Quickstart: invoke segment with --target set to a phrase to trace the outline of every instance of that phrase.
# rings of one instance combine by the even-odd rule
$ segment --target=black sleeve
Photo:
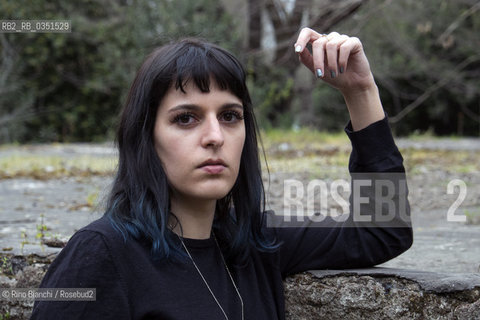
[[[40,285],[41,288],[96,288],[96,301],[35,301],[31,319],[130,319],[129,306],[124,283],[115,265],[107,244],[100,233],[85,230],[78,232],[72,236],[67,245],[59,254],[50,266]]]
[[[354,131],[350,121],[344,129],[351,142],[352,146],[352,150],[349,162],[349,171],[353,173],[358,172],[399,172],[404,173],[403,158],[395,144],[388,121],[387,115],[383,120],[378,121],[359,131]]]
[[[368,267],[385,262],[399,255],[411,246],[413,239],[410,221],[401,221],[394,226],[376,226],[372,223],[360,226],[352,218],[352,196],[350,196],[350,212],[346,221],[339,222],[327,216],[320,224],[307,219],[299,224],[280,222],[277,215],[274,231],[278,240],[282,243],[279,254],[281,268],[283,276],[314,269],[340,269]],[[353,183],[356,174],[387,172],[393,172],[398,177],[405,179],[403,159],[394,142],[386,117],[357,132],[353,132],[350,122],[345,129],[352,143],[352,152],[350,158],[349,167]],[[407,198],[408,190],[395,199],[398,203],[400,197],[406,202],[406,216],[411,217]],[[366,210],[362,209],[362,215],[371,213]],[[373,194],[367,196],[375,201]]]

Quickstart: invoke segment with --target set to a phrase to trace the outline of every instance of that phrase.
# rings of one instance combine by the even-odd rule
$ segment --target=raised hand
[[[299,56],[300,61],[308,68],[319,78],[341,91],[346,101],[353,127],[355,130],[359,130],[376,121],[383,119],[384,114],[378,93],[378,89],[375,83],[368,60],[364,52],[361,41],[355,37],[351,37],[334,32],[327,35],[319,33],[309,28],[303,28],[300,33],[294,45],[295,50]],[[312,47],[312,52],[305,48],[309,42]]]
[[[354,90],[363,90],[375,84],[366,55],[365,55],[361,41],[355,37],[351,37],[334,32],[327,35],[319,33],[309,28],[303,28],[301,31],[295,44],[295,50],[298,54],[301,62],[315,74],[318,78],[322,78],[327,83],[343,92]],[[312,49],[312,53],[305,49],[308,43],[311,43]]]

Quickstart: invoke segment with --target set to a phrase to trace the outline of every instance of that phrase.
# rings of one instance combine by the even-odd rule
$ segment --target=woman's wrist
[[[346,91],[342,92],[344,98],[347,106],[354,131],[360,130],[375,122],[384,118],[384,113],[379,94],[378,88],[373,81],[372,84],[361,89]]]

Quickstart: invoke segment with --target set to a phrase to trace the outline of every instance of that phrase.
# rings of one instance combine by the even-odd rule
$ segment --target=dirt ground
[[[408,173],[409,199],[411,204],[414,230],[414,244],[410,250],[385,264],[382,266],[430,271],[464,273],[480,272],[480,172],[476,170],[450,170],[449,166],[433,167],[427,165],[420,166]],[[103,208],[102,204],[111,184],[112,176],[93,175],[64,177],[41,180],[30,177],[20,177],[0,179],[0,253],[26,254],[35,253],[42,255],[57,252],[62,249],[41,243],[47,240],[57,238],[65,241],[78,229],[101,216]],[[15,154],[56,154],[68,157],[74,157],[87,154],[99,157],[109,157],[115,154],[111,145],[80,145],[37,147],[31,148],[13,147],[0,150],[0,158]],[[457,140],[429,141],[418,141],[398,140],[399,148],[434,150],[441,148],[451,150],[467,150],[471,153],[465,166],[480,155],[480,141],[475,139],[455,139]],[[268,193],[269,208],[279,211],[284,209],[283,198],[284,180],[295,178],[305,185],[313,178],[308,172],[289,173],[280,171],[270,173]],[[455,203],[459,198],[459,189],[454,189],[453,194],[448,194],[447,185],[455,179],[465,182],[466,190],[465,197],[455,209]],[[449,211],[455,216],[468,216],[467,222],[451,222],[446,218]],[[344,179],[346,170],[341,169],[339,175]]]

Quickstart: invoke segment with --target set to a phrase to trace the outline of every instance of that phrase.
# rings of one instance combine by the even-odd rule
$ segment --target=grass
[[[6,320],[11,318],[10,314],[11,313],[7,312],[4,314],[0,314],[0,320]]]
[[[467,210],[469,209],[464,210],[464,212],[467,218],[467,224],[472,225],[480,225],[480,208],[475,208],[477,209],[473,209]]]
[[[302,128],[297,130],[273,129],[261,132],[263,144],[267,159],[270,172],[307,173],[313,177],[324,176],[330,174],[338,174],[338,171],[342,171],[348,164],[350,145],[348,138],[344,132],[332,133],[322,132],[306,128]]]
[[[420,167],[426,168],[431,171],[434,170],[440,170],[459,173],[467,173],[480,172],[479,152],[475,152],[459,150],[453,150],[449,151],[443,150],[433,150],[406,149],[401,150],[405,161],[405,165],[408,172],[416,173]]]
[[[0,269],[1,273],[9,275],[13,275],[13,270],[12,265],[8,257],[7,256],[3,256],[0,260]]]
[[[436,136],[432,130],[428,130],[426,131],[421,133],[415,132],[412,133],[405,138],[407,138],[411,140],[420,141],[430,140],[432,139],[441,141],[444,140],[458,140],[463,138],[464,137],[455,134],[440,136]]]
[[[347,168],[348,162],[348,157],[343,154],[326,157],[316,156],[312,156],[293,158],[281,158],[271,157],[267,158],[269,170],[273,173],[276,172],[301,173],[307,173],[312,177],[317,177],[321,176],[324,177],[331,176],[335,177],[341,174],[348,174]]]
[[[264,147],[270,171],[275,172],[309,173],[315,176],[328,174],[332,172],[345,171],[347,166],[351,147],[345,132],[329,133],[303,128],[298,130],[288,130],[274,129],[261,132]],[[113,175],[116,168],[117,160],[114,156],[107,156],[85,155],[74,157],[59,155],[34,155],[24,152],[20,154],[15,153],[16,148],[22,148],[22,146],[0,146],[0,179],[24,177],[39,179],[43,180],[64,177],[80,177],[96,175],[105,176]],[[420,150],[414,148],[401,150],[405,160],[405,166],[410,173],[422,172],[422,170],[444,170],[459,173],[465,173],[480,172],[479,153],[466,151]],[[412,135],[412,139],[418,140],[427,139],[445,139],[432,137],[429,133],[425,135]],[[11,154],[1,155],[2,151],[10,149]],[[95,199],[90,199],[93,204]]]
[[[349,140],[344,132],[332,133],[328,133],[306,128],[302,128],[297,130],[273,129],[266,131],[261,130],[261,136],[263,140],[264,146],[267,150],[273,146],[285,143],[289,144],[296,149],[300,149],[320,147],[327,145],[334,146],[342,146],[349,145]]]
[[[31,177],[42,180],[70,176],[108,175],[114,172],[116,165],[116,159],[109,157],[96,157],[87,155],[78,157],[69,158],[60,156],[30,155],[11,155],[0,158],[0,179],[23,177]]]

